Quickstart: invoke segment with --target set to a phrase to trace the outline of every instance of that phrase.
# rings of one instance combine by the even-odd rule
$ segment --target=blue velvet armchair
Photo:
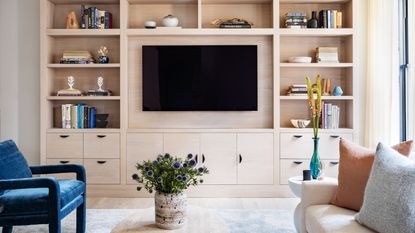
[[[58,165],[29,167],[27,162],[13,141],[8,141],[0,142],[0,227],[3,227],[2,233],[12,233],[14,226],[21,225],[48,224],[50,233],[61,233],[61,220],[74,210],[77,209],[76,218],[77,220],[76,233],[85,233],[86,215],[86,186],[85,169],[79,165]],[[76,173],[77,180],[60,180],[50,177],[33,177],[33,175],[48,174],[53,174],[56,173]]]

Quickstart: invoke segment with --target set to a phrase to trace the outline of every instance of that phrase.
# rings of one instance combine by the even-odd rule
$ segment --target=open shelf
[[[120,35],[120,29],[48,29],[47,32],[46,32],[48,36],[59,37],[67,37],[76,36],[89,37],[112,36],[116,37]]]
[[[120,96],[51,96],[47,97],[47,100],[72,100],[76,101],[89,100],[120,100]]]
[[[247,29],[216,29],[212,28],[210,29],[127,29],[127,35],[132,36],[141,36],[170,35],[182,35],[186,36],[186,35],[190,36],[195,35],[237,35],[244,36],[267,35],[274,35],[274,29],[259,29],[255,28]]]
[[[322,100],[353,100],[353,96],[322,96]],[[307,100],[307,96],[280,96],[280,99],[283,100]]]
[[[280,67],[289,67],[294,68],[292,67],[301,68],[311,68],[315,67],[320,68],[325,68],[323,67],[331,68],[335,67],[342,68],[353,67],[353,63],[280,63]]]
[[[321,28],[315,29],[307,28],[303,29],[287,28],[283,28],[279,29],[279,34],[282,36],[333,36],[348,36],[353,35],[353,29],[348,28],[336,29],[329,29]]]
[[[120,67],[120,63],[110,63],[108,64],[48,64],[47,67],[50,68],[118,68]]]
[[[343,3],[347,3],[352,1],[350,0],[280,0],[280,4],[324,4]]]

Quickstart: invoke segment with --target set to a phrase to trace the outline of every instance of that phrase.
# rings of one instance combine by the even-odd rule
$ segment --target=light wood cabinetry
[[[363,49],[358,22],[365,20],[356,9],[361,3],[355,0],[116,0],[39,0],[41,4],[40,53],[41,162],[43,164],[80,163],[85,165],[88,175],[88,193],[93,196],[139,197],[148,195],[143,192],[137,193],[131,175],[136,172],[135,163],[155,159],[158,154],[166,152],[183,157],[190,153],[197,155],[199,166],[207,166],[212,173],[206,176],[204,185],[189,189],[189,196],[208,197],[274,197],[291,195],[286,183],[290,176],[301,175],[303,169],[308,169],[313,145],[311,128],[293,129],[290,119],[309,118],[307,102],[305,96],[286,96],[287,89],[294,84],[305,84],[305,76],[330,78],[332,86],[342,86],[344,96],[324,96],[323,101],[340,106],[340,129],[320,129],[320,154],[325,164],[325,175],[336,176],[338,167],[338,142],[339,136],[359,142],[358,131],[359,88],[357,80],[363,79],[361,59],[357,55],[359,50]],[[142,45],[199,45],[258,45],[258,111],[196,112],[142,112]],[[61,129],[62,122],[59,113],[61,105],[82,103],[96,107],[99,113],[109,113],[108,126],[102,129]],[[311,11],[319,11],[325,9],[336,9],[343,12],[343,29],[284,29],[285,14],[289,12],[304,12],[311,17]],[[78,14],[81,3],[110,11],[113,15],[113,29],[98,30],[86,29],[65,29],[67,12],[74,11]],[[58,64],[64,50],[88,50],[97,58],[97,49],[103,45],[109,49],[110,64]],[[104,76],[104,88],[112,90],[112,96],[93,96],[67,97],[55,96],[58,90],[67,88],[67,76],[75,76],[75,88],[85,91],[96,88],[96,77]],[[287,63],[290,56],[315,56],[315,49],[319,46],[334,46],[339,48],[339,63],[311,63],[307,64]],[[217,18],[242,18],[254,23],[253,29],[215,29],[211,22]],[[178,17],[181,28],[170,28],[144,29],[145,20],[156,20],[159,27],[163,16],[172,14]]]

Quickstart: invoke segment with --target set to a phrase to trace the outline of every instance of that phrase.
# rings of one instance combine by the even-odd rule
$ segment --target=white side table
[[[291,190],[294,194],[297,197],[302,198],[302,183],[308,181],[303,181],[303,177],[301,176],[297,176],[289,178],[288,182]],[[299,228],[300,220],[300,211],[302,203],[300,202],[295,209],[294,214],[294,224],[296,228],[297,232],[300,232]],[[328,177],[324,177],[323,176],[322,181],[337,181],[337,179]]]

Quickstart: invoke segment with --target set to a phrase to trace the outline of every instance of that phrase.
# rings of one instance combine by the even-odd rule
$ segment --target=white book
[[[61,126],[62,128],[66,128],[66,107],[63,103],[61,106],[61,119],[62,121]]]

